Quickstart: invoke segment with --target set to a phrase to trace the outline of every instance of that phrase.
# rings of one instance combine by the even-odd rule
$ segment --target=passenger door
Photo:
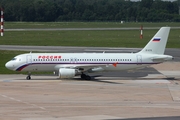
[[[137,55],[137,64],[140,65],[142,64],[142,56],[141,55]]]
[[[31,64],[32,62],[32,56],[31,55],[27,55],[26,58],[26,63],[27,63]]]

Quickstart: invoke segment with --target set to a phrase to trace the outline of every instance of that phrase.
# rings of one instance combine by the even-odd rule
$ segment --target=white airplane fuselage
[[[126,70],[139,68],[154,64],[158,64],[164,61],[153,61],[152,59],[160,55],[153,54],[152,55],[132,53],[31,53],[27,54],[24,54],[16,56],[16,60],[6,63],[6,66],[12,66],[8,68],[12,69],[15,71],[27,71],[31,72],[36,71],[54,71],[64,67],[68,68],[72,68],[72,67],[77,65],[80,66],[88,65],[93,66],[98,66],[91,70],[93,71],[103,71],[122,70]],[[164,55],[160,56],[168,60],[172,59],[172,56]]]

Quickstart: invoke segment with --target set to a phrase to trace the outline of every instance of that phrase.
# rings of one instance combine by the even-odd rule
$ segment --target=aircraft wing
[[[93,69],[104,67],[107,65],[103,64],[73,64],[75,65],[71,64],[66,64],[64,65],[58,65],[54,68],[57,70],[61,68],[66,68],[77,69],[83,72],[88,72],[86,71],[91,72],[92,72]]]

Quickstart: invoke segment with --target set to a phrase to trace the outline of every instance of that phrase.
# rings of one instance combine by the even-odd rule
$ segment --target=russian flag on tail
[[[155,37],[154,39],[153,37],[153,42],[158,42],[162,39],[159,37]]]

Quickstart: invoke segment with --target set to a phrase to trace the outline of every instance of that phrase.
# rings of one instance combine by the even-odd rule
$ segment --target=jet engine
[[[59,71],[59,78],[73,78],[76,74],[76,70],[75,69],[65,68],[60,68]]]

